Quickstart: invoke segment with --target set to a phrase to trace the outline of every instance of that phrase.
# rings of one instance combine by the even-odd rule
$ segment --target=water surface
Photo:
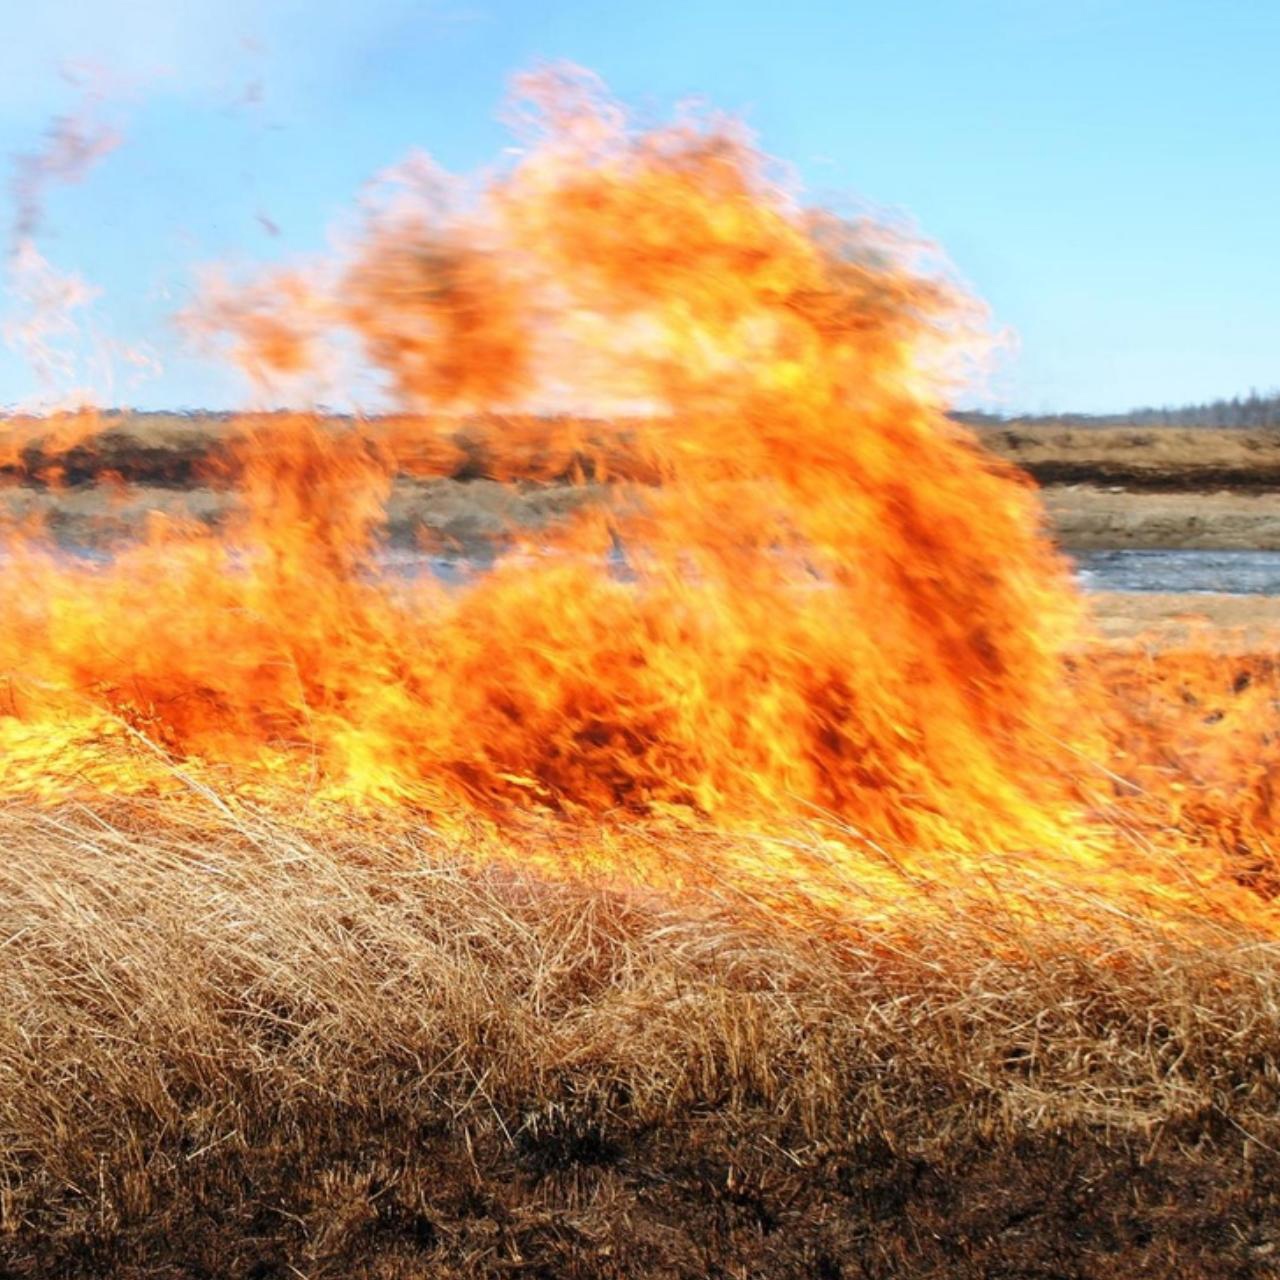
[[[1080,552],[1073,555],[1081,584],[1089,591],[1176,593],[1218,593],[1242,595],[1280,595],[1280,551],[1174,549],[1170,550],[1113,550]]]

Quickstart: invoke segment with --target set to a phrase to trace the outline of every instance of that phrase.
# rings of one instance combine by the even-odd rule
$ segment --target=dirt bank
[[[1210,594],[1124,593],[1091,594],[1090,602],[1096,633],[1106,641],[1136,641],[1158,648],[1181,647],[1210,648],[1222,652],[1275,652],[1280,646],[1280,598]]]

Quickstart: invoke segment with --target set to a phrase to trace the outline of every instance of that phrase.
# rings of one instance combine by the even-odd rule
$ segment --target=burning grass
[[[1109,911],[1103,926],[1078,896],[1038,897],[1013,914],[951,896],[946,909],[894,936],[786,928],[727,886],[679,904],[598,885],[547,882],[519,865],[476,862],[427,833],[352,822],[321,835],[210,806],[188,825],[133,804],[105,813],[8,807],[0,818],[7,855],[0,873],[0,1179],[0,1259],[13,1276],[658,1276],[1258,1276],[1270,1264],[1280,1183],[1280,966],[1273,948],[1226,927],[1194,943]]]
[[[211,319],[263,381],[318,376],[358,345],[406,415],[335,425],[306,412],[242,419],[222,460],[234,504],[216,527],[155,516],[144,538],[104,561],[70,559],[28,526],[9,531],[0,578],[0,831],[9,853],[0,872],[0,1230],[9,1274],[243,1276],[1017,1276],[1249,1276],[1268,1263],[1280,1165],[1276,1104],[1278,669],[1269,652],[1098,649],[1030,485],[945,417],[945,367],[974,312],[894,234],[797,208],[738,130],[707,119],[637,133],[589,76],[555,73],[527,82],[533,132],[511,165],[451,203],[437,184],[379,206],[347,259],[313,274],[289,269],[217,300]],[[619,452],[641,460],[644,479],[454,587],[387,574],[378,557],[395,475],[450,467],[458,421],[475,413],[492,425],[486,477],[507,484],[586,453],[601,483]],[[11,469],[34,458],[25,435],[0,451]],[[572,400],[591,417],[544,412]]]

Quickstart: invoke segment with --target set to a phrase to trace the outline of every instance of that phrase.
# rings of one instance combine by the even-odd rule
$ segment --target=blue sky
[[[38,147],[51,117],[74,109],[88,82],[102,87],[98,116],[119,129],[123,142],[76,184],[47,190],[39,247],[57,269],[78,271],[101,292],[84,317],[99,342],[152,345],[165,372],[136,383],[120,359],[111,388],[98,366],[77,371],[106,398],[145,406],[192,407],[231,401],[232,386],[217,365],[182,349],[168,317],[192,297],[195,265],[218,260],[243,265],[319,251],[366,179],[418,146],[455,171],[490,163],[508,140],[496,117],[509,75],[543,59],[571,59],[601,74],[618,96],[655,115],[693,94],[746,119],[766,150],[792,164],[813,203],[865,202],[910,220],[945,249],[960,274],[1018,339],[984,398],[1008,410],[1101,410],[1206,399],[1280,386],[1280,8],[1275,0],[894,0],[818,3],[813,0],[646,0],[642,3],[362,0],[49,0],[8,8],[0,57],[0,153],[11,159]],[[39,380],[16,351],[0,352],[0,403],[17,404],[40,391]],[[1,309],[12,322],[18,303],[8,295]]]

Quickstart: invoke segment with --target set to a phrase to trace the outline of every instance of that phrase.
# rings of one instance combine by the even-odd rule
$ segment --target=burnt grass
[[[572,1113],[534,1138],[522,1131],[512,1141],[484,1126],[447,1125],[438,1114],[393,1105],[412,1083],[375,1079],[379,1108],[316,1106],[280,1115],[261,1110],[230,1152],[200,1159],[178,1135],[148,1153],[171,1172],[129,1185],[109,1158],[97,1194],[76,1205],[54,1201],[4,1245],[6,1275],[230,1277],[348,1276],[813,1277],[1244,1277],[1276,1274],[1277,1161],[1240,1158],[1238,1136],[1212,1124],[1170,1135],[1176,1149],[1152,1154],[1093,1134],[954,1144],[928,1157],[895,1150],[887,1142],[834,1137],[820,1154],[790,1152],[796,1136],[762,1107],[726,1107],[713,1098],[700,1099],[689,1114],[656,1130]],[[540,1096],[527,1105],[573,1107],[573,1098]]]
[[[10,806],[0,816],[0,1276],[285,1279],[292,1277],[1250,1277],[1280,1274],[1280,965],[1273,947],[1220,930],[1193,941],[1037,906],[1038,924],[1018,924],[963,905],[890,936],[773,923],[725,902],[675,907],[634,893],[548,882],[512,869],[466,867],[424,837],[355,826],[320,837],[256,820]]]

